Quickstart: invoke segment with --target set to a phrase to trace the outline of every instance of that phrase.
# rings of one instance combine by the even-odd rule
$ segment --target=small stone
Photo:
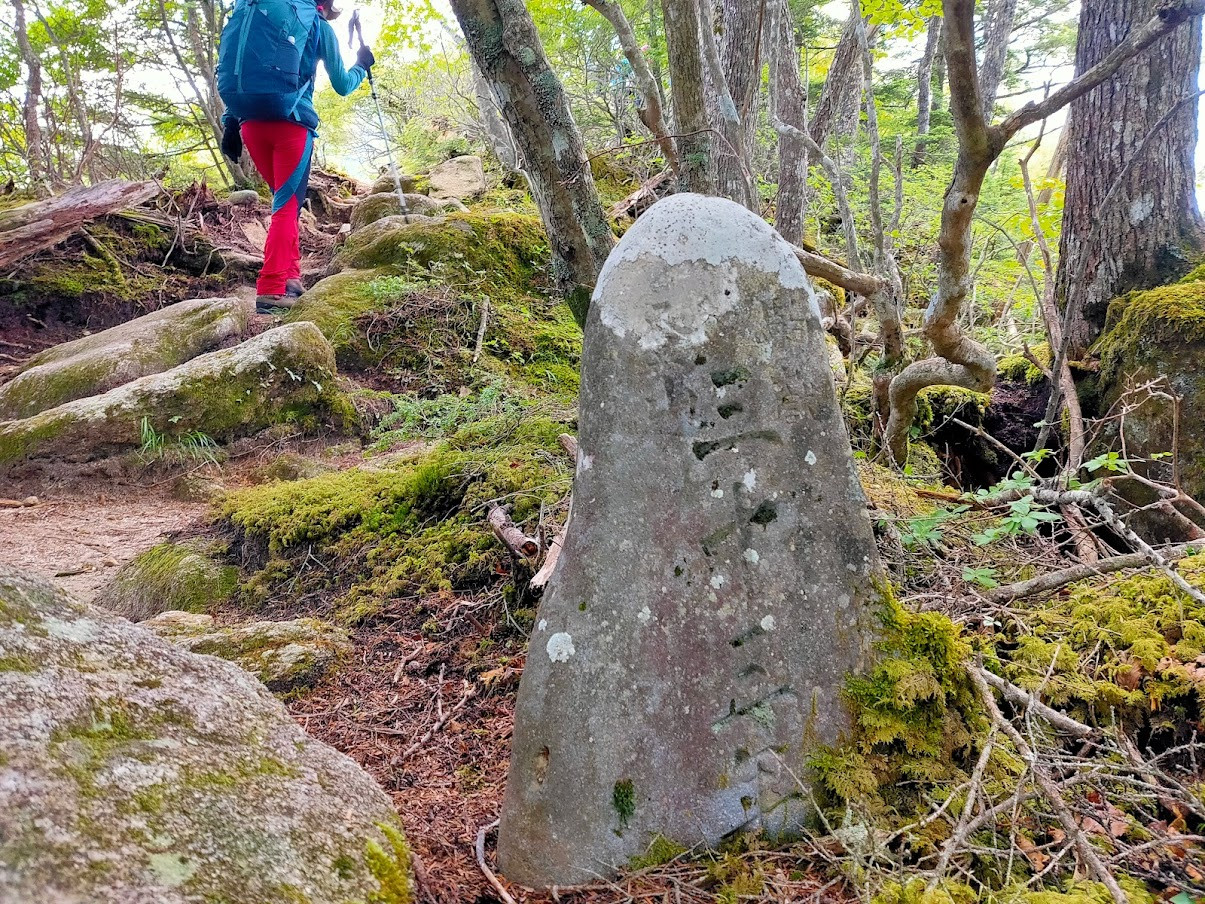
[[[258,204],[260,200],[258,193],[253,190],[237,190],[231,192],[229,196],[229,201],[232,206],[254,206]]]
[[[22,505],[26,507],[30,507],[37,506],[40,502],[39,497],[32,495],[22,500]]]
[[[430,192],[431,197],[439,199],[471,199],[483,194],[487,187],[482,159],[476,156],[466,155],[453,158],[434,167],[429,174]]]
[[[105,557],[101,563],[103,567],[109,568],[118,566],[119,562],[115,559],[111,557]]]

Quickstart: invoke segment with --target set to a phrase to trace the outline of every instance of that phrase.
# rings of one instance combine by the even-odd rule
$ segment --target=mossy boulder
[[[350,223],[353,232],[383,218],[405,214],[427,217],[437,216],[448,211],[463,210],[463,205],[453,199],[437,200],[421,194],[405,194],[407,210],[403,212],[396,192],[391,189],[385,192],[370,194],[357,203],[351,214]]]
[[[396,192],[396,186],[393,176],[387,173],[377,178],[370,190],[370,194]],[[416,176],[409,174],[399,174],[398,178],[400,182],[403,193],[408,194],[423,194],[417,190],[418,180]]]
[[[383,791],[352,760],[307,736],[261,683],[231,662],[190,653],[129,622],[75,602],[46,582],[0,569],[0,900],[124,904],[135,901],[175,904],[209,901],[231,904],[407,904],[414,899],[409,854],[396,814]]]
[[[226,626],[216,624],[212,616],[183,611],[165,611],[147,620],[144,626],[174,644],[194,653],[216,656],[233,662],[256,677],[270,690],[277,693],[289,693],[313,687],[332,672],[341,660],[351,653],[351,645],[346,631],[319,619],[303,618],[279,622],[265,621]]]
[[[1189,279],[1184,282],[1126,295],[1110,303],[1105,329],[1093,350],[1100,358],[1099,372],[1085,383],[1085,413],[1103,416],[1130,390],[1158,380],[1155,393],[1137,393],[1131,401],[1142,403],[1128,412],[1124,420],[1126,448],[1131,458],[1146,458],[1174,451],[1178,452],[1179,478],[1184,491],[1205,501],[1205,420],[1198,413],[1205,409],[1205,279]],[[1172,476],[1171,458],[1137,465],[1151,476],[1166,480]],[[1113,419],[1104,424],[1100,448],[1118,447],[1119,420]],[[1178,438],[1178,450],[1172,448]]]
[[[200,540],[180,542],[163,542],[140,554],[121,568],[110,583],[95,597],[94,604],[111,612],[134,621],[142,621],[169,610],[178,610],[190,613],[202,613],[227,600],[238,585],[238,570],[219,561],[220,545]]]
[[[28,459],[83,461],[149,444],[161,447],[174,442],[197,441],[199,435],[220,443],[282,422],[314,427],[324,423],[349,423],[354,416],[349,402],[335,385],[336,366],[333,349],[313,323],[293,323],[267,331],[235,347],[208,353],[164,373],[143,377],[97,396],[73,401],[24,419],[0,423],[0,468]]]
[[[251,306],[235,297],[182,301],[115,327],[50,348],[25,363],[8,382],[0,386],[0,420],[24,418],[74,400],[96,395],[146,375],[160,373],[244,335],[251,315]]]

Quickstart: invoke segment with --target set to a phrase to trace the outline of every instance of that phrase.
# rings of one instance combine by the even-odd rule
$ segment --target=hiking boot
[[[306,292],[304,285],[300,279],[290,279],[286,281],[286,295],[293,298],[301,297]]]
[[[285,313],[295,305],[297,298],[287,295],[258,295],[256,299],[256,312],[260,314],[266,314],[279,315]]]

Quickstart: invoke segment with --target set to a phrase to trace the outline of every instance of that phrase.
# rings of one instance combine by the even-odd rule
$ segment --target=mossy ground
[[[164,542],[140,554],[120,570],[110,585],[104,589],[96,600],[97,604],[117,614],[135,621],[140,621],[164,611],[175,610],[193,613],[204,613],[226,601],[238,585],[238,569],[218,561],[224,550],[221,545],[196,540],[178,543]]]

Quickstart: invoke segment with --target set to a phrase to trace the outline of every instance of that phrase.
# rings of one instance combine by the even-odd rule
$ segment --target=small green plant
[[[140,422],[140,436],[141,440],[140,453],[144,456],[150,457],[161,454],[165,443],[165,435],[155,430],[148,417],[144,416]]]
[[[394,396],[394,411],[384,417],[374,432],[373,451],[383,451],[397,443],[417,439],[432,439],[446,436],[470,424],[498,415],[519,415],[523,409],[523,402],[506,394],[502,381],[494,381],[474,395],[462,396],[450,394],[441,395],[433,399],[423,399],[407,395]]]
[[[620,833],[627,828],[635,812],[635,796],[634,783],[629,779],[622,779],[615,783],[613,789],[612,804],[618,817]]]
[[[215,440],[204,432],[197,430],[189,431],[174,439],[154,428],[148,417],[144,416],[140,422],[140,436],[141,442],[139,453],[144,460],[161,460],[170,454],[200,462],[215,464],[219,459],[219,449]],[[176,416],[169,420],[175,424],[180,418]]]
[[[994,566],[968,567],[963,567],[962,574],[963,580],[986,589],[993,589],[999,587],[998,574]]]
[[[1008,514],[1003,517],[1000,522],[974,535],[973,540],[977,545],[984,546],[1004,538],[1022,535],[1034,536],[1041,524],[1060,520],[1060,516],[1048,511],[1029,496],[1010,502]]]
[[[916,516],[904,522],[904,529],[900,531],[901,540],[906,549],[915,549],[925,546],[935,546],[944,539],[943,525],[967,511],[970,505],[961,504],[947,509],[938,509],[928,514]]]

